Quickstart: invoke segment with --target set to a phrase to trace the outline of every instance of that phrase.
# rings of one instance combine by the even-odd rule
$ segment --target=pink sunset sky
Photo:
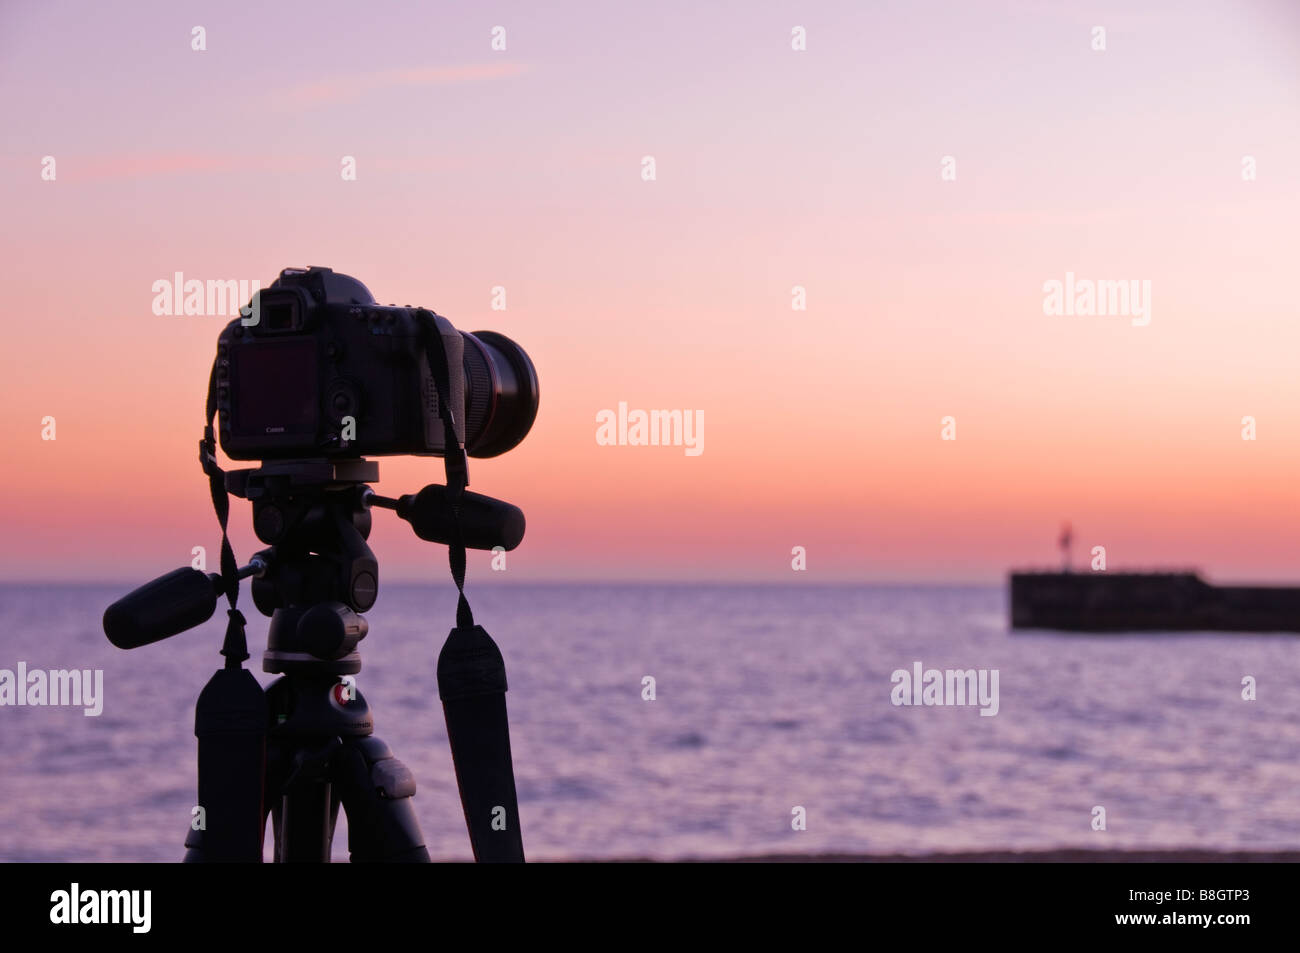
[[[218,530],[196,455],[209,366],[224,317],[154,315],[152,283],[173,277],[271,280],[286,266],[324,265],[360,278],[381,302],[430,306],[464,329],[499,329],[527,349],[541,375],[541,413],[528,439],[509,455],[470,463],[473,489],[514,501],[528,513],[529,534],[508,565],[518,579],[699,579],[995,581],[1011,566],[1052,563],[1060,521],[1073,521],[1079,553],[1104,544],[1111,568],[1195,564],[1215,579],[1300,580],[1300,7],[1288,2],[980,2],[363,4],[325,1],[299,4],[6,2],[0,8],[0,227],[5,345],[0,351],[0,513],[5,539],[0,578],[141,581],[186,562],[199,544],[215,565]],[[596,414],[624,402],[631,407],[702,411],[705,450],[597,445]],[[1150,324],[1116,315],[1045,315],[1043,285],[1073,272],[1079,278],[1151,282]],[[381,512],[371,539],[387,579],[443,578],[445,555]],[[394,496],[442,479],[438,460],[381,458],[378,491]],[[243,560],[256,548],[246,502],[234,500],[232,542]],[[791,573],[791,547],[807,547],[808,572]],[[487,554],[471,554],[471,578],[489,578]],[[507,311],[491,310],[493,286],[507,288]],[[806,288],[807,310],[791,310],[793,286]],[[940,440],[945,416],[955,417],[957,440]],[[344,155],[356,158],[356,181],[340,176]],[[1242,417],[1254,417],[1257,440],[1242,440]],[[656,180],[642,180],[642,157],[654,156]],[[56,418],[56,440],[42,440],[43,417]],[[206,50],[191,49],[193,27],[205,28]],[[492,49],[493,27],[505,27],[506,50]],[[794,27],[806,29],[806,50],[791,49]]]

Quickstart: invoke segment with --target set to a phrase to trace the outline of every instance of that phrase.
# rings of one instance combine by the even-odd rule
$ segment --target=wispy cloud
[[[60,183],[79,184],[138,179],[156,179],[169,176],[208,176],[245,172],[311,174],[325,170],[337,175],[337,157],[323,158],[318,154],[231,154],[170,151],[153,153],[77,154],[59,155],[57,169]],[[430,175],[462,173],[482,166],[482,159],[471,155],[409,156],[389,156],[377,155],[367,160],[375,169],[395,173]],[[16,177],[27,174],[34,180],[41,169],[37,156],[0,155],[0,169]]]
[[[351,102],[377,90],[406,86],[439,86],[507,78],[519,75],[527,70],[527,66],[519,63],[500,63],[437,67],[408,68],[328,78],[274,92],[273,97],[278,105],[299,107],[306,105],[335,104]]]
[[[195,153],[191,152],[167,152],[165,153],[75,156],[60,159],[58,171],[60,181],[81,182],[161,177],[171,175],[235,172],[249,170],[272,170],[291,171],[304,166],[309,158],[277,157]]]

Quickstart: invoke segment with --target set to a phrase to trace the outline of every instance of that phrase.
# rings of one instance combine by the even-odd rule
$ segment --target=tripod
[[[204,687],[196,707],[199,803],[186,842],[186,862],[260,862],[268,814],[272,819],[275,862],[328,862],[340,805],[348,819],[350,858],[354,861],[429,862],[412,803],[416,788],[413,775],[374,734],[370,709],[352,677],[362,668],[357,646],[369,630],[364,616],[378,595],[378,563],[368,544],[372,506],[394,509],[425,539],[444,542],[453,525],[463,580],[463,547],[513,549],[523,536],[523,515],[515,506],[465,492],[452,513],[441,485],[395,500],[375,495],[365,483],[378,479],[378,464],[364,460],[283,462],[224,474],[225,490],[252,501],[255,533],[269,546],[236,571],[224,535],[226,515],[218,504],[223,530],[223,575],[182,568],[141,587],[107,609],[104,630],[118,647],[131,648],[174,635],[212,616],[218,594],[229,594],[222,577],[251,578],[254,604],[271,619],[262,670],[282,675],[264,691],[242,664],[248,658],[241,614],[232,604],[223,652],[227,662]],[[461,796],[476,857],[481,860],[523,860],[504,702],[504,667],[494,642],[470,618],[460,618],[439,659],[438,676]]]

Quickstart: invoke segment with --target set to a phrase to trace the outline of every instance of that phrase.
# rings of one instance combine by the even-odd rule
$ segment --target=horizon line
[[[621,578],[540,578],[522,579],[517,582],[499,579],[472,580],[474,588],[514,585],[619,586],[639,585],[700,586],[766,586],[770,585],[852,587],[857,586],[982,587],[1006,584],[1006,580],[942,579],[825,579],[745,578],[741,579]],[[0,578],[0,586],[14,587],[31,586],[73,587],[78,586],[113,586],[130,585],[134,580],[101,578],[65,579],[51,578]],[[403,577],[384,580],[382,584],[388,586],[414,586],[451,584],[440,575],[435,580]]]

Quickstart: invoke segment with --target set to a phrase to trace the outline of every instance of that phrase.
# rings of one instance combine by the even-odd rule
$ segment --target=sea
[[[1091,635],[1009,631],[1005,587],[494,583],[471,587],[475,616],[503,649],[509,678],[508,706],[525,852],[534,860],[735,858],[780,854],[877,854],[1068,848],[1290,850],[1300,849],[1300,644],[1296,636],[1219,634]],[[126,591],[123,585],[0,585],[0,668],[102,670],[102,713],[89,717],[81,707],[0,706],[0,861],[178,861],[196,799],[194,701],[220,660],[224,615],[168,640],[125,652],[110,645],[101,629],[102,610]],[[436,686],[436,660],[454,615],[454,589],[439,584],[384,586],[369,619],[357,685],[371,706],[376,731],[417,778],[415,807],[427,847],[435,859],[471,858]],[[928,669],[997,672],[997,714],[983,715],[979,704],[905,705],[900,674]],[[260,671],[266,624],[244,590],[254,673],[264,685],[276,678]],[[346,818],[339,819],[333,859],[346,861]]]

